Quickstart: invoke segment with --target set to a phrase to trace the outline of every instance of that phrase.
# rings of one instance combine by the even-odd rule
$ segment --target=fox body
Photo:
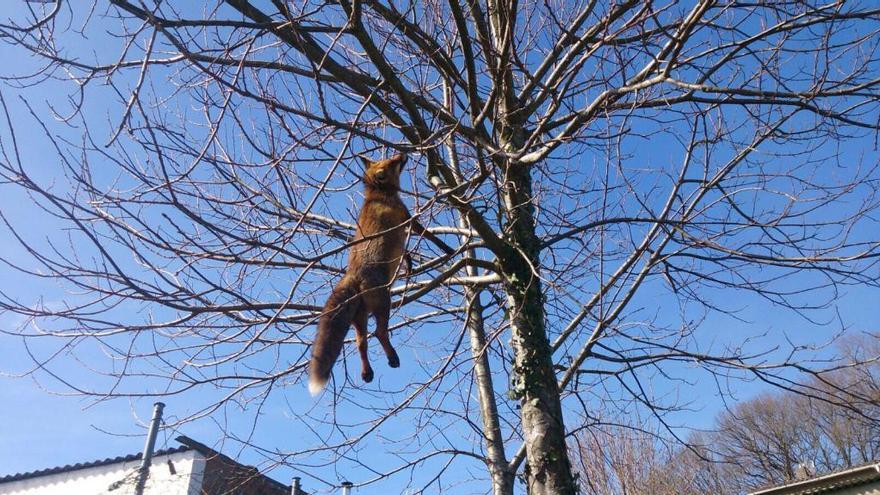
[[[391,304],[390,287],[404,256],[409,212],[399,196],[400,174],[406,160],[405,155],[396,155],[390,159],[373,162],[365,159],[366,169],[364,175],[365,198],[358,220],[355,238],[349,252],[349,262],[344,276],[334,288],[324,307],[318,325],[317,335],[312,348],[309,376],[309,390],[314,396],[326,386],[332,368],[341,351],[347,331],[353,324],[356,331],[356,339],[362,365],[361,377],[366,383],[373,380],[373,372],[368,359],[368,341],[367,320],[371,314],[375,319],[376,327],[375,334],[387,356],[389,366],[395,368],[400,366],[399,357],[390,342],[388,328]]]

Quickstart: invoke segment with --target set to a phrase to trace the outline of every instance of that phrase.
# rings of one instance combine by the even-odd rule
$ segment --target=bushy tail
[[[322,391],[328,381],[333,365],[341,352],[344,340],[354,317],[361,304],[361,300],[356,281],[349,277],[344,277],[342,281],[334,288],[324,307],[323,313],[319,320],[317,334],[312,349],[309,374],[309,391],[313,397]]]

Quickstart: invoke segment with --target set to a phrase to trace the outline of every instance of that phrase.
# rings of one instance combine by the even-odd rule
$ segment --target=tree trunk
[[[508,235],[514,251],[509,258],[502,261],[508,305],[508,315],[512,332],[512,345],[515,355],[513,392],[520,401],[522,425],[525,439],[526,457],[525,477],[530,495],[574,495],[577,489],[571,470],[565,439],[565,428],[556,377],[552,365],[552,351],[546,333],[542,284],[538,276],[540,245],[535,230],[530,171],[528,167],[515,164],[507,167],[507,180],[505,198]]]
[[[575,495],[577,491],[568,457],[559,391],[552,363],[552,351],[546,334],[543,291],[539,275],[540,242],[536,235],[530,166],[497,156],[494,161],[504,176],[503,188],[504,235],[509,247],[498,255],[507,301],[507,311],[512,333],[512,346],[514,357],[512,393],[519,399],[526,460],[524,475],[529,495]],[[517,16],[517,0],[488,0],[487,7],[496,57],[493,76],[498,93],[497,133],[502,149],[514,154],[525,145],[525,118],[523,104],[517,96],[512,68]]]
[[[504,449],[504,443],[501,431],[490,367],[488,360],[482,304],[479,299],[480,295],[479,291],[467,289],[468,304],[467,327],[470,335],[471,349],[474,360],[475,377],[477,388],[487,453],[487,466],[492,478],[492,495],[513,495],[514,473],[509,468]]]
[[[515,478],[515,469],[512,469],[506,457],[490,363],[487,355],[488,351],[483,313],[483,306],[480,300],[481,289],[468,287],[465,291],[467,310],[466,326],[470,339],[471,351],[474,362],[474,373],[483,427],[483,435],[486,447],[486,464],[492,479],[492,495],[512,495]],[[450,164],[458,179],[460,179],[460,166],[454,144],[448,141],[447,146],[450,159]],[[444,89],[445,103],[448,108],[452,108],[453,95],[448,85]],[[469,231],[472,226],[462,213],[458,221],[460,227]],[[478,276],[477,268],[469,265],[466,269],[468,276]],[[467,250],[467,256],[476,259],[478,256],[476,250]],[[461,242],[469,242],[465,235]]]

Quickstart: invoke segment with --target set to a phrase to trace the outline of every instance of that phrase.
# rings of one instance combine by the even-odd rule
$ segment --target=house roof
[[[66,465],[32,471],[0,476],[0,483],[4,483],[51,475],[84,469],[134,461],[139,461],[142,457],[142,453],[127,455],[80,463]],[[172,448],[154,451],[153,457],[165,456],[190,451],[196,451],[209,458],[220,457],[226,462],[238,464],[238,462],[204,444],[185,436],[180,435],[174,439],[182,445]],[[287,486],[265,475],[261,475],[270,483],[274,485],[279,489],[286,490]],[[247,467],[258,474],[256,468]]]
[[[880,461],[842,470],[820,476],[775,487],[764,489],[750,493],[750,495],[810,495],[827,493],[834,490],[880,481]]]
[[[10,482],[15,481],[73,471],[125,462],[138,461],[142,458],[142,453],[120,456],[87,462],[65,465],[26,472],[16,473],[0,477],[0,483]],[[193,450],[192,448],[185,445],[173,448],[159,450],[154,452],[154,457],[163,456]]]
[[[288,486],[274,479],[263,474],[255,467],[243,465],[218,451],[211,448],[206,445],[188,437],[180,435],[174,439],[189,449],[200,452],[208,458],[219,458],[226,464],[239,466],[250,472],[252,476],[261,476],[268,484],[272,485],[273,489],[281,492],[288,493],[290,489]],[[305,492],[300,491],[299,493],[305,494]]]

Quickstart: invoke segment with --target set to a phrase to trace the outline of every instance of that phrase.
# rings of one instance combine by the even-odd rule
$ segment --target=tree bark
[[[492,480],[492,495],[513,495],[516,468],[512,470],[505,454],[505,447],[501,427],[488,352],[482,304],[480,300],[481,289],[469,287],[465,289],[467,311],[465,324],[469,335],[474,366],[474,376],[477,389],[486,451],[486,464]],[[460,165],[454,142],[450,141],[446,143],[452,171],[456,174],[457,179],[461,178]],[[444,88],[444,104],[452,111],[453,95],[449,83]],[[460,212],[458,222],[459,226],[467,232],[472,228],[465,215]],[[469,277],[479,275],[476,267],[468,266],[466,270]],[[478,259],[476,250],[467,250],[467,257]],[[464,245],[469,241],[464,235],[461,240]]]
[[[487,466],[492,478],[492,495],[513,495],[514,472],[508,468],[508,462],[505,455],[503,440],[488,357],[488,353],[483,316],[483,308],[479,298],[480,292],[469,289],[465,292],[469,302],[467,318],[467,326],[470,338],[472,355],[474,359],[474,369],[483,426],[483,431],[487,453]]]
[[[505,250],[498,255],[507,302],[507,311],[512,334],[511,343],[514,354],[512,393],[519,401],[526,457],[526,466],[523,473],[530,495],[575,495],[577,490],[568,456],[559,390],[552,364],[552,350],[546,333],[543,291],[539,273],[540,242],[536,234],[532,189],[531,166],[506,158],[498,158],[495,163],[503,173],[504,181],[502,189],[503,202]],[[487,4],[496,59],[494,78],[499,94],[499,113],[496,131],[503,150],[514,153],[525,145],[525,109],[517,96],[511,63],[517,17],[517,0],[490,0]]]
[[[508,305],[508,316],[512,333],[512,345],[515,355],[513,392],[520,401],[522,425],[525,439],[526,459],[525,477],[529,495],[572,495],[578,492],[568,456],[559,390],[552,364],[552,351],[546,332],[543,291],[539,275],[539,259],[540,245],[535,230],[530,168],[519,165],[508,166],[505,199],[508,235],[514,251],[510,258],[502,261]]]

